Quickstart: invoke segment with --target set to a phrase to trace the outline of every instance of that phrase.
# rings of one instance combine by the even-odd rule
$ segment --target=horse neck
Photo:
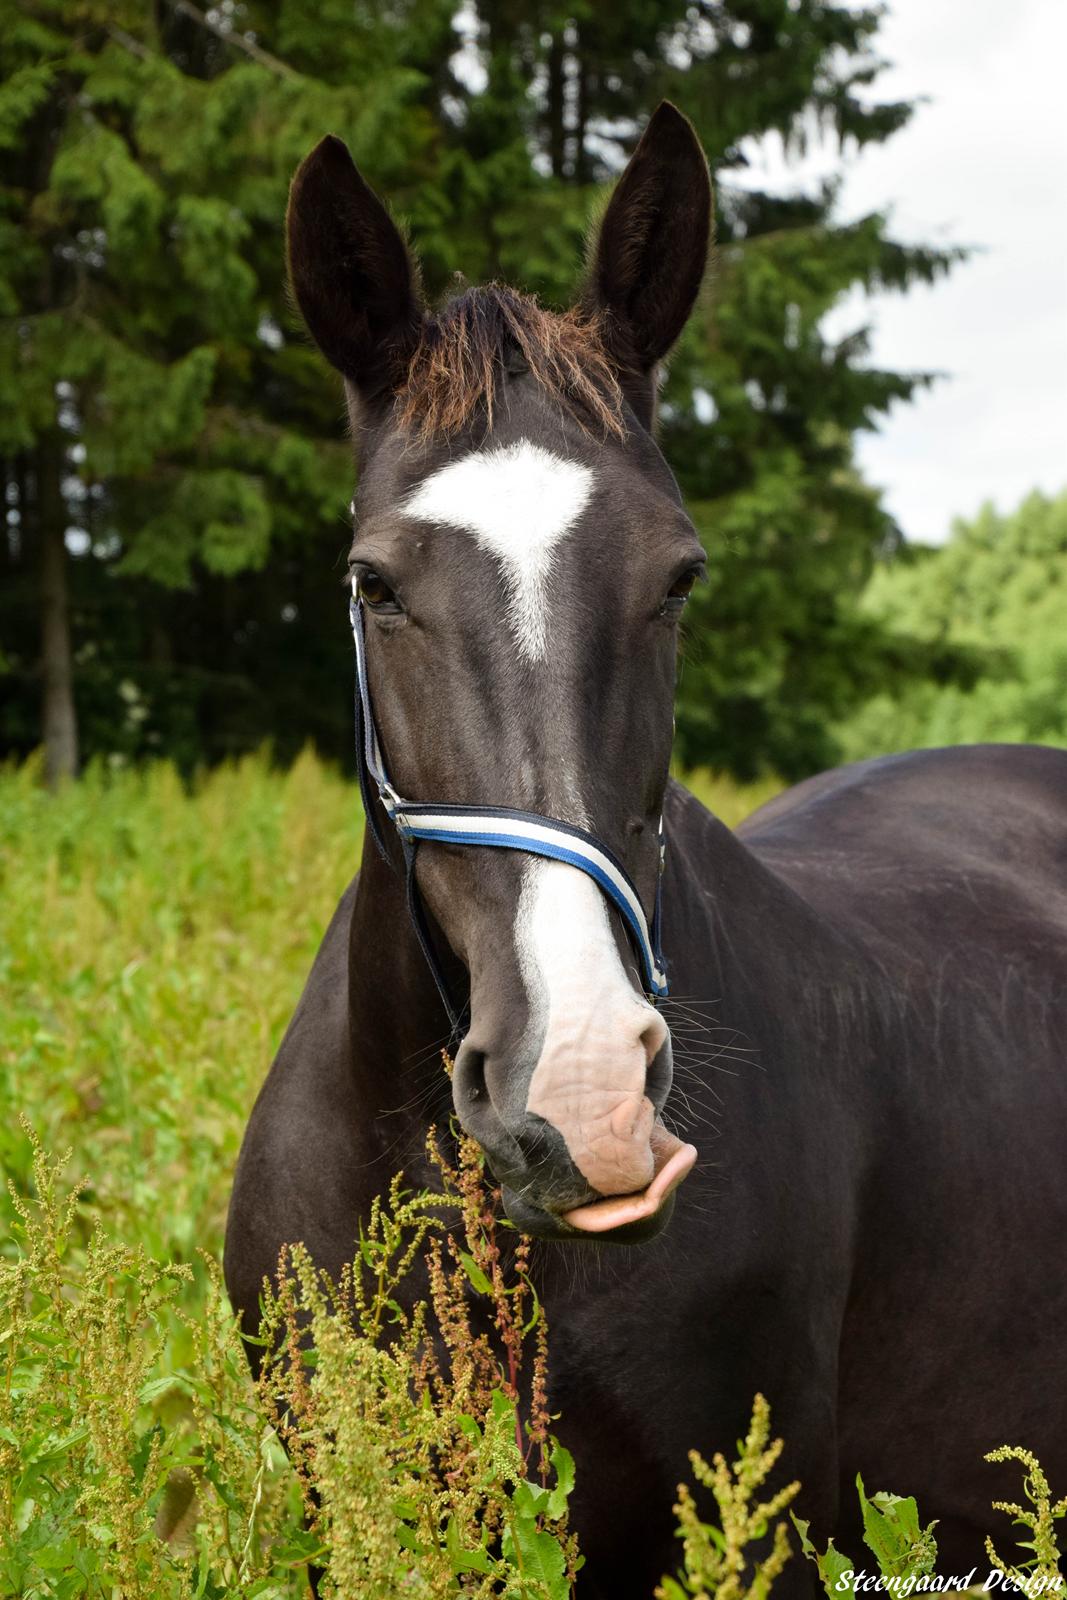
[[[801,1048],[798,1036],[821,1037],[829,1052],[829,1040],[855,1026],[854,1006],[878,999],[884,985],[876,966],[859,944],[737,835],[679,786],[672,783],[666,810],[668,849],[664,896],[666,943],[678,953],[671,973],[672,993],[681,1004],[692,994],[707,1001],[715,1022],[761,1041],[763,1054],[794,1059]]]

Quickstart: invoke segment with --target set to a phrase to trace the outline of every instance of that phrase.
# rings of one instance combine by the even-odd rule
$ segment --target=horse
[[[572,1513],[586,1559],[578,1581],[582,1600],[643,1598],[678,1561],[671,1502],[690,1448],[730,1450],[762,1391],[815,1533],[862,1552],[854,1479],[913,1496],[938,1526],[943,1571],[979,1567],[997,1475],[981,1455],[1002,1442],[1027,1445],[1062,1489],[1067,1479],[1067,1405],[1062,1373],[1067,1223],[1067,751],[1002,744],[911,752],[844,767],[798,784],[730,831],[669,775],[679,624],[706,557],[654,435],[658,368],[689,317],[705,270],[712,210],[708,166],[690,123],[666,102],[652,116],[605,210],[575,306],[559,315],[501,284],[468,289],[428,310],[408,245],[338,138],[324,138],[296,172],[287,217],[289,275],[307,329],[343,381],[358,464],[352,552],[367,830],[359,873],[341,899],[248,1125],[235,1176],[224,1255],[227,1290],[249,1333],[282,1244],[298,1240],[333,1274],[351,1257],[360,1220],[399,1167],[418,1184],[441,1044],[456,1024],[452,1100],[459,1125],[480,1144],[511,1221],[537,1241],[535,1272],[551,1325],[551,1406],[579,1466]],[[812,1593],[815,1569],[795,1559],[777,1582],[782,1595]],[[694,1100],[709,1112],[695,1147],[682,1138]],[[520,835],[503,849],[486,831],[503,817]]]

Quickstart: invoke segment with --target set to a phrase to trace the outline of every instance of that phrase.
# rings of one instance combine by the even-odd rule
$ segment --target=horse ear
[[[343,140],[327,135],[304,160],[292,181],[287,214],[287,247],[290,284],[305,321],[320,350],[365,399],[371,399],[401,382],[417,345],[423,313],[416,267],[403,239],[384,206],[360,175]]]
[[[666,100],[656,109],[615,189],[600,226],[583,301],[584,309],[601,314],[605,340],[625,393],[644,424],[651,426],[655,396],[655,369],[683,329],[695,301],[706,265],[712,217],[712,191],[706,159],[690,121]]]

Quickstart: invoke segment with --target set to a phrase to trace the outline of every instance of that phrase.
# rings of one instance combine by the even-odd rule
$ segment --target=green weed
[[[518,1238],[498,1230],[476,1150],[464,1142],[450,1158],[433,1145],[441,1183],[436,1196],[405,1194],[399,1179],[370,1215],[352,1268],[331,1284],[295,1241],[265,1302],[265,1370],[254,1385],[216,1267],[231,1176],[246,1117],[335,905],[357,864],[362,827],[352,787],[308,754],[282,774],[263,755],[214,771],[185,789],[169,767],[89,772],[80,783],[47,795],[32,764],[0,773],[0,1160],[7,1183],[0,1195],[0,1594],[51,1600],[97,1597],[292,1600],[305,1593],[308,1561],[324,1566],[323,1592],[347,1597],[497,1595],[517,1600],[565,1600],[581,1561],[566,1519],[574,1464],[549,1432],[545,1393],[548,1335]],[[765,1600],[788,1554],[782,1512],[796,1488],[760,1498],[780,1450],[760,1400],[735,1464],[692,1456],[696,1484],[712,1494],[717,1516],[704,1520],[690,1488],[678,1490],[684,1570],[660,1586],[666,1599]],[[990,1458],[1024,1465],[1026,1507],[1002,1504],[1028,1535],[1013,1565],[989,1551],[998,1571],[1048,1587],[1062,1563],[1054,1525],[1066,1514],[1031,1455],[1007,1447]],[[919,1581],[937,1555],[912,1503],[883,1493],[863,1502],[868,1540],[883,1570]],[[702,775],[694,787],[731,826],[778,786],[735,787]],[[828,1588],[850,1564],[838,1551],[819,1556],[797,1523]],[[68,1146],[85,1178],[72,1184],[43,1150]]]
[[[711,1492],[718,1512],[718,1523],[702,1521],[691,1488],[680,1484],[675,1511],[684,1552],[684,1568],[677,1581],[666,1577],[656,1591],[656,1600],[764,1600],[791,1554],[786,1522],[780,1521],[773,1526],[769,1553],[753,1555],[752,1546],[761,1547],[775,1518],[794,1500],[801,1487],[795,1480],[765,1500],[756,1498],[784,1450],[781,1438],[770,1442],[770,1411],[764,1396],[756,1395],[749,1433],[739,1446],[739,1456],[732,1466],[717,1452],[710,1466],[695,1449],[689,1454],[696,1481]]]

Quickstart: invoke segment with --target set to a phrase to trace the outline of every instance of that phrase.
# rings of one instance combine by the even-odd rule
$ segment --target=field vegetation
[[[476,1149],[443,1133],[436,1199],[392,1189],[369,1220],[351,1270],[337,1285],[323,1282],[295,1240],[288,1284],[266,1307],[276,1357],[253,1383],[221,1284],[218,1262],[229,1186],[242,1128],[333,907],[358,859],[362,826],[352,785],[307,753],[282,773],[263,755],[219,768],[185,788],[170,766],[91,771],[49,795],[34,762],[0,774],[0,1148],[6,1181],[0,1237],[0,1595],[59,1600],[120,1595],[126,1600],[237,1596],[276,1600],[305,1595],[308,1560],[323,1566],[323,1594],[382,1600],[397,1594],[567,1600],[582,1559],[567,1518],[574,1467],[543,1400],[551,1340],[519,1242],[502,1249]],[[679,1488],[679,1566],[658,1591],[666,1599],[763,1600],[790,1553],[784,1512],[795,1490],[761,1497],[780,1450],[760,1399],[735,1462],[692,1456],[695,1489]],[[881,1494],[864,1501],[869,1541],[881,1571],[929,1577],[937,1551],[912,1502]],[[1055,1524],[1064,1514],[1031,1458],[1024,1457],[1030,1540],[1013,1571],[1049,1576],[1060,1562]],[[701,774],[694,787],[733,823],[774,788],[745,789]],[[851,1563],[837,1551],[815,1552],[800,1521],[801,1545],[831,1592]],[[400,1312],[404,1280],[418,1254],[429,1260],[427,1304]],[[424,1329],[440,1330],[444,1360],[427,1355]],[[298,1353],[298,1329],[311,1324],[315,1353]]]
[[[905,545],[875,570],[862,598],[863,613],[897,634],[902,652],[917,644],[933,658],[939,649],[967,652],[985,663],[983,673],[971,684],[956,681],[890,682],[836,729],[836,741],[844,759],[853,760],[898,750],[973,742],[1033,742],[1067,747],[1067,491],[1053,497],[1034,491],[1007,515],[986,504],[972,521],[957,520],[944,546]]]
[[[115,1235],[166,1260],[192,1264],[198,1247],[219,1251],[231,1177],[247,1114],[297,999],[330,915],[358,865],[363,827],[356,787],[308,752],[282,773],[263,755],[219,767],[186,786],[168,764],[113,770],[100,763],[55,796],[45,792],[34,761],[0,774],[0,893],[5,917],[0,952],[2,1076],[0,1080],[0,1152],[4,1172],[26,1187],[32,1155],[17,1114],[28,1111],[45,1149],[74,1149],[74,1166],[91,1180],[79,1211],[81,1231],[99,1217]],[[748,787],[697,773],[692,785],[726,822],[734,824],[779,787],[773,781]]]
[[[308,752],[282,773],[263,754],[217,768],[187,785],[165,762],[136,769],[99,764],[50,795],[35,760],[0,773],[0,1160],[4,1283],[0,1315],[8,1387],[0,1430],[0,1474],[7,1498],[0,1511],[0,1594],[80,1595],[185,1593],[198,1548],[207,1594],[303,1594],[302,1566],[314,1541],[303,1532],[302,1497],[246,1371],[217,1274],[229,1189],[244,1124],[335,904],[358,864],[363,828],[355,786]],[[775,789],[697,775],[696,787],[733,823]],[[72,1152],[65,1172],[41,1152]],[[360,1348],[349,1341],[334,1352],[342,1362]]]

